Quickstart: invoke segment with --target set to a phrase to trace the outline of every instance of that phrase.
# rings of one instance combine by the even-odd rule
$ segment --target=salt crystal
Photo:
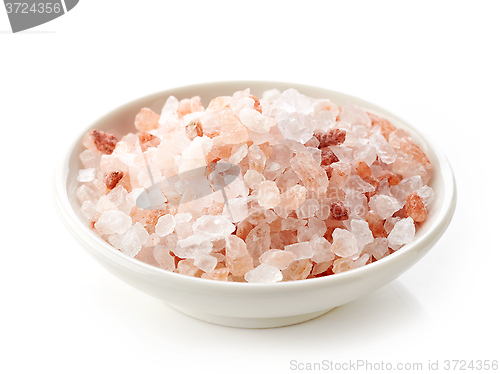
[[[291,217],[287,217],[281,221],[281,230],[290,230],[295,231],[300,227],[306,225],[307,221],[305,220],[299,219],[301,220]]]
[[[241,276],[253,269],[253,265],[254,261],[250,255],[247,249],[245,242],[240,238],[234,235],[230,235],[226,237],[226,265],[232,275]]]
[[[313,253],[311,260],[317,263],[326,262],[335,259],[335,253],[333,252],[331,243],[323,237],[315,237],[310,242]]]
[[[332,234],[332,241],[333,239],[332,248],[333,252],[340,257],[348,257],[356,255],[359,251],[356,238],[352,233],[347,230],[343,229],[335,229]]]
[[[215,216],[207,215],[199,218],[196,221],[193,225],[193,233],[208,238],[206,239],[212,240],[222,238],[227,236],[234,232],[236,228],[231,222],[228,218],[221,216]]]
[[[176,224],[185,222],[189,222],[192,218],[192,214],[188,212],[184,212],[186,213],[179,213],[175,215],[175,220]]]
[[[84,183],[85,182],[91,182],[95,177],[95,168],[89,168],[87,169],[81,169],[79,170],[79,174],[77,177],[77,181]]]
[[[244,279],[249,283],[273,283],[281,281],[284,278],[280,270],[270,265],[264,263],[259,265],[254,269],[248,272],[244,275]]]
[[[306,199],[297,210],[297,218],[302,219],[313,217],[318,209],[319,209],[319,204],[317,199]]]
[[[194,276],[199,270],[194,264],[194,259],[186,259],[179,261],[179,262],[177,266],[177,270],[179,274]]]
[[[266,251],[270,249],[271,242],[270,241],[270,228],[269,224],[265,222],[261,222],[249,232],[245,240],[247,248],[250,254],[254,260],[254,265],[258,265],[258,258]]]
[[[383,136],[379,133],[374,132],[369,139],[369,144],[375,148],[378,156],[380,157],[381,161],[387,164],[392,164],[396,160],[397,156],[394,150]]]
[[[264,176],[259,172],[255,170],[249,170],[245,173],[244,177],[244,181],[247,186],[252,189],[257,189],[261,182],[265,180]]]
[[[388,250],[388,246],[389,242],[387,238],[383,238],[379,237],[381,238],[375,238],[374,241],[368,244],[364,247],[364,252],[368,253],[368,254],[373,256],[376,260],[380,260],[381,259],[385,256]]]
[[[248,153],[248,144],[244,144],[240,146],[238,145],[234,146],[231,153],[231,157],[228,159],[228,163],[235,165],[239,164],[245,157]]]
[[[374,211],[374,213],[381,217],[382,219],[386,219],[392,216],[396,211],[400,210],[404,206],[395,198],[390,196],[384,195],[374,195],[370,200],[369,205],[370,209]]]
[[[252,108],[243,108],[239,113],[239,117],[242,123],[251,131],[259,133],[268,133],[270,129],[270,123],[265,116]]]
[[[281,199],[280,196],[280,192],[276,185],[275,181],[265,181],[260,184],[258,191],[258,201],[261,206],[267,209],[273,208],[280,203]]]
[[[130,216],[118,210],[111,210],[103,212],[99,219],[95,224],[96,229],[97,229],[104,234],[112,234],[114,233],[119,234],[123,234],[132,224],[132,220]]]
[[[139,252],[142,247],[141,239],[136,231],[134,227],[130,227],[124,234],[121,239],[121,243],[119,248],[122,252],[131,257],[135,257]]]
[[[356,105],[352,103],[347,103],[342,109],[340,116],[340,121],[350,124],[351,127],[356,125],[360,125],[366,127],[371,127],[371,121],[366,112]]]
[[[295,172],[304,184],[307,189],[320,194],[325,193],[327,189],[329,182],[328,178],[324,169],[315,161],[311,155],[306,152],[298,152],[292,160],[290,164]]]
[[[288,267],[282,271],[283,277],[283,281],[300,280],[307,278],[311,272],[313,265],[309,259],[304,259],[300,260],[296,260],[290,263]]]
[[[290,263],[296,259],[296,254],[292,251],[287,251],[276,249],[270,249],[262,254],[259,258],[260,263],[264,263],[272,266],[280,270],[283,270],[288,267]]]
[[[367,222],[363,220],[353,219],[350,223],[350,232],[356,237],[357,245],[360,251],[369,243],[370,243],[374,240],[373,235],[371,231]]]
[[[91,150],[87,149],[80,153],[79,157],[85,169],[92,168],[96,168],[99,166],[100,162],[100,158],[99,154]]]
[[[296,260],[307,259],[312,257],[313,255],[313,251],[309,242],[304,242],[302,243],[298,243],[287,246],[284,247],[285,251],[289,251],[295,254]]]
[[[254,170],[262,174],[264,170],[266,161],[266,157],[263,151],[257,145],[253,144],[253,145],[249,147],[248,152],[249,168],[250,170]]]
[[[163,245],[156,245],[153,250],[154,257],[162,269],[164,269],[168,271],[173,271],[175,268],[175,262],[174,258],[170,253],[170,247]]]
[[[289,213],[298,208],[302,204],[306,197],[307,189],[303,186],[297,185],[288,189],[280,195],[281,200],[279,205],[274,208],[276,214],[283,218],[287,217]]]
[[[412,218],[408,217],[400,220],[394,226],[394,227],[388,236],[389,243],[396,245],[402,245],[406,244],[410,242],[414,239],[415,235],[415,227],[414,222]]]
[[[167,214],[160,217],[155,227],[155,232],[161,237],[163,237],[167,235],[172,233],[174,231],[176,222],[176,218],[170,214]]]
[[[426,207],[432,202],[434,196],[434,192],[432,188],[426,185],[416,191],[418,195],[422,198]]]
[[[210,272],[215,269],[217,262],[218,262],[216,258],[207,254],[200,254],[200,255],[196,257],[194,261],[194,265],[204,272]]]
[[[97,208],[96,204],[88,200],[83,202],[81,209],[81,211],[83,215],[84,216],[91,221],[95,221],[99,219],[100,213],[97,209]]]

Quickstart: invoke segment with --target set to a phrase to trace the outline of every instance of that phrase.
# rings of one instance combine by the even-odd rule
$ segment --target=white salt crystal
[[[178,104],[179,105],[178,99],[173,96],[169,96],[164,105],[161,111],[161,115],[159,121],[160,125],[162,125],[166,123],[168,119],[177,115]]]
[[[92,202],[87,200],[82,204],[81,211],[84,216],[85,217],[91,221],[95,221],[99,218],[100,214],[100,212],[98,212],[96,204]]]
[[[194,259],[202,254],[207,254],[211,252],[213,247],[212,243],[209,241],[200,241],[200,238],[194,235],[190,237],[178,241],[176,246],[171,249],[175,254],[177,256],[181,258],[190,258]]]
[[[335,259],[335,253],[333,252],[331,243],[323,237],[314,237],[310,242],[313,253],[312,260],[317,263],[326,262]]]
[[[134,230],[138,237],[141,243],[141,245],[145,245],[147,242],[149,238],[149,234],[148,232],[140,222],[136,222],[131,228]]]
[[[159,264],[162,269],[169,271],[171,271],[175,270],[175,261],[174,257],[170,254],[170,247],[163,245],[156,245],[153,250],[153,255],[156,260]]]
[[[278,89],[271,89],[263,92],[262,96],[263,102],[264,100],[266,101],[270,104],[271,104],[280,97],[281,93]]]
[[[118,210],[111,210],[103,212],[99,219],[95,224],[96,229],[97,229],[104,234],[115,234],[113,233],[121,234],[125,233],[132,225],[132,218],[126,214]]]
[[[82,204],[86,201],[96,202],[98,197],[97,192],[93,189],[89,187],[86,185],[82,185],[78,187],[76,191],[76,195],[80,203]]]
[[[271,122],[267,120],[267,118],[261,113],[251,108],[243,108],[239,113],[239,117],[244,126],[250,130],[259,133],[268,133],[270,129]]]
[[[184,212],[186,213],[179,213],[175,215],[175,220],[176,224],[185,222],[189,222],[192,218],[192,214],[188,212]]]
[[[348,257],[356,255],[359,251],[356,238],[352,233],[347,230],[338,228],[333,231],[332,236],[332,249],[335,254],[341,257]]]
[[[340,119],[342,122],[350,124],[351,127],[356,125],[360,125],[368,128],[371,127],[371,121],[365,111],[358,106],[352,103],[348,103],[343,106],[340,115]]]
[[[415,227],[414,222],[412,218],[408,217],[400,220],[394,226],[394,227],[388,236],[389,243],[392,245],[402,245],[406,244],[410,242],[414,239],[415,235]]]
[[[86,169],[81,169],[79,170],[79,174],[77,177],[77,181],[85,183],[85,182],[89,182],[93,181],[95,177],[95,173],[96,169],[94,168],[90,168]]]
[[[434,192],[432,188],[426,185],[417,190],[417,194],[422,198],[425,206],[428,206],[432,201],[434,197]]]
[[[370,209],[374,211],[374,213],[381,217],[382,219],[386,219],[392,216],[396,211],[400,210],[403,206],[403,204],[395,198],[387,195],[374,195],[370,200],[369,205]]]
[[[244,275],[244,279],[249,283],[272,283],[281,281],[284,278],[280,270],[270,265],[264,263],[259,265],[255,268]]]
[[[194,265],[204,272],[209,272],[215,269],[217,262],[218,262],[216,258],[207,254],[201,254],[195,258],[194,261]]]
[[[99,166],[100,160],[100,155],[95,152],[88,149],[87,149],[80,153],[79,157],[85,169],[92,168],[96,168]]]
[[[369,144],[375,147],[377,154],[380,158],[381,161],[387,164],[391,164],[395,161],[397,156],[394,150],[380,133],[374,132],[369,139]]]
[[[121,243],[119,248],[122,252],[131,257],[135,257],[139,252],[142,247],[141,240],[134,227],[130,227],[125,233],[121,239]]]
[[[388,250],[388,245],[389,243],[387,238],[379,237],[380,238],[375,238],[374,241],[368,244],[364,247],[364,251],[370,255],[371,255],[377,260],[379,260],[384,257]]]
[[[357,243],[359,250],[362,250],[367,244],[373,242],[374,238],[372,233],[367,222],[363,220],[353,219],[350,223],[350,231],[356,238]]]
[[[276,117],[279,129],[285,138],[291,139],[303,144],[309,140],[313,135],[316,122],[309,116],[305,114],[297,112],[292,113],[284,112],[280,112]]]
[[[309,242],[304,242],[300,243],[292,244],[284,247],[285,251],[289,251],[295,254],[296,260],[307,259],[312,257],[313,255],[313,251]]]
[[[246,144],[240,145],[242,146],[237,145],[232,148],[232,150],[230,158],[228,159],[228,163],[230,163],[234,165],[239,164],[248,153],[248,145]]]
[[[174,231],[176,223],[176,218],[170,214],[167,214],[160,217],[159,218],[155,227],[155,232],[158,236],[163,237],[167,235],[172,233]]]
[[[194,138],[187,148],[182,152],[182,158],[180,158],[178,163],[179,167],[179,173],[189,171],[197,168],[204,167],[206,163],[206,157],[212,148],[213,144],[213,140],[206,136],[198,137],[200,136]]]
[[[197,219],[193,226],[193,233],[207,238],[209,240],[213,240],[223,238],[233,233],[235,229],[235,227],[228,218],[218,215],[219,216],[206,215]]]

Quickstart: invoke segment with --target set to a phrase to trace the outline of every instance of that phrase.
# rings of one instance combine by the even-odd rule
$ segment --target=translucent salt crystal
[[[239,164],[248,153],[248,147],[247,143],[242,145],[237,145],[232,148],[230,159],[229,157],[228,162],[234,165]]]
[[[155,227],[155,232],[158,236],[163,237],[167,235],[172,233],[174,231],[176,223],[176,218],[170,214],[165,214],[159,218]]]
[[[259,146],[258,146],[254,144],[253,145],[249,147],[248,152],[249,168],[250,170],[254,170],[262,174],[264,171],[265,166],[266,162],[266,156]]]
[[[271,124],[263,114],[252,108],[244,108],[240,110],[238,115],[242,123],[251,131],[259,133],[268,133],[270,129]]]
[[[92,150],[87,149],[80,153],[79,157],[85,169],[92,168],[96,168],[99,166],[100,162],[100,155]]]
[[[394,150],[387,141],[380,133],[374,132],[369,138],[369,144],[373,146],[376,150],[377,154],[382,162],[388,164],[392,164],[396,160],[397,156]]]
[[[311,258],[313,255],[313,251],[309,242],[304,242],[302,243],[298,243],[287,246],[284,247],[285,251],[289,251],[295,254],[296,260],[307,259]]]
[[[313,253],[311,260],[317,263],[325,262],[333,260],[335,257],[335,253],[333,252],[331,243],[323,237],[317,237],[313,238],[310,242]]]
[[[300,183],[300,180],[296,173],[290,168],[287,168],[284,172],[284,173],[278,176],[275,180],[276,183],[281,192],[282,193],[283,193],[290,188]]]
[[[434,196],[434,192],[432,188],[426,185],[417,190],[417,194],[423,199],[425,206],[428,206],[432,201]]]
[[[95,177],[95,168],[90,168],[86,169],[80,169],[77,177],[77,181],[80,182],[91,182]]]
[[[281,200],[279,205],[274,208],[276,214],[285,219],[288,215],[290,213],[296,209],[302,204],[305,199],[307,194],[307,189],[303,186],[297,185],[288,189],[280,195]]]
[[[352,128],[352,126],[360,125],[368,128],[371,127],[371,121],[365,111],[358,106],[352,103],[348,103],[343,106],[340,115],[340,119],[342,122],[350,124]]]
[[[248,272],[244,275],[244,279],[249,283],[273,283],[281,281],[283,278],[281,271],[273,266],[264,263],[259,265],[254,269]]]
[[[427,210],[424,203],[423,199],[415,192],[413,192],[407,196],[406,202],[403,209],[406,216],[412,218],[416,222],[424,222],[427,216]]]
[[[333,261],[331,260],[326,262],[316,263],[314,264],[311,273],[311,275],[315,276],[316,275],[321,274],[328,270],[331,266],[332,268]]]
[[[299,219],[301,220],[291,217],[287,217],[281,221],[281,230],[287,230],[296,231],[299,227],[304,226],[306,225],[307,221],[305,220]]]
[[[321,164],[322,160],[322,151],[317,148],[313,147],[307,147],[306,150],[306,152],[308,152],[318,164]]]
[[[194,265],[204,272],[210,272],[215,269],[217,262],[218,262],[216,258],[210,255],[206,254],[202,254],[198,256],[197,256],[194,261]]]
[[[177,265],[177,273],[190,276],[194,276],[199,270],[194,264],[194,259],[184,259],[186,260],[181,260]]]
[[[176,223],[175,230],[175,232],[179,239],[185,239],[193,235],[193,222],[178,222],[180,223]]]
[[[161,115],[159,121],[159,125],[164,125],[167,121],[169,119],[175,116],[176,118],[177,114],[178,105],[179,105],[178,99],[173,96],[169,96],[161,110]]]
[[[96,204],[92,202],[87,200],[82,204],[81,211],[84,217],[85,217],[91,221],[96,221],[99,217],[101,213],[97,210],[97,208]]]
[[[368,254],[373,256],[376,260],[380,260],[382,258],[387,254],[389,242],[387,238],[380,237],[375,239],[374,240],[374,241],[368,244],[364,247],[364,251]]]
[[[122,238],[121,237],[121,242],[119,248],[122,252],[131,257],[135,257],[138,253],[142,247],[141,239],[136,230],[132,225],[124,234]]]
[[[324,169],[313,158],[308,152],[298,152],[290,163],[293,169],[308,190],[315,192],[319,194],[325,193],[329,184],[329,180]]]
[[[245,173],[244,177],[244,181],[247,186],[252,189],[257,189],[261,182],[265,180],[264,176],[259,172],[255,170],[249,170]]]
[[[297,214],[297,218],[302,219],[313,217],[318,209],[319,209],[319,204],[317,199],[306,199],[297,210],[296,212]]]
[[[234,235],[230,235],[226,237],[226,261],[226,265],[230,272],[232,274],[236,276],[242,276],[246,273],[254,268],[253,264],[254,262],[247,249],[245,242],[240,238]]]
[[[184,258],[196,258],[203,254],[209,254],[212,250],[213,246],[211,241],[201,241],[199,237],[194,235],[189,238],[178,240],[177,245],[171,249],[177,257]]]
[[[188,212],[184,212],[186,213],[179,213],[175,215],[175,222],[176,224],[185,222],[189,222],[192,218],[192,214]]]
[[[290,263],[296,259],[295,253],[291,251],[286,251],[278,249],[270,249],[262,254],[259,259],[260,263],[264,263],[272,266],[280,270],[282,270],[288,267]]]
[[[316,217],[312,217],[308,219],[308,226],[311,237],[318,236],[322,236],[326,233],[327,229],[326,224],[323,220],[319,219]]]
[[[392,230],[388,236],[389,243],[392,245],[402,245],[406,244],[410,242],[414,239],[415,235],[415,227],[414,222],[412,218],[408,217],[400,220],[394,226]]]
[[[353,259],[349,257],[345,258],[339,258],[334,261],[333,260],[332,269],[333,273],[337,274],[340,273],[350,270],[354,263]]]
[[[301,260],[296,260],[291,263],[287,268],[282,271],[284,281],[301,280],[307,278],[311,272],[313,265],[309,259],[303,259]]]
[[[189,145],[182,153],[182,157],[179,163],[179,173],[185,172],[194,169],[206,166],[206,157],[212,148],[213,144],[213,140],[208,137],[204,136],[202,137],[195,137]]]
[[[416,175],[409,177],[402,180],[396,185],[390,187],[391,194],[400,201],[401,205],[405,203],[408,195],[411,193],[420,189],[424,186],[422,178],[420,175]]]
[[[246,246],[250,254],[254,260],[254,265],[258,265],[259,262],[258,259],[264,252],[270,249],[271,240],[270,237],[270,228],[269,224],[265,222],[261,222],[249,232],[245,240]]]
[[[293,112],[291,113],[282,111],[282,112],[277,113],[276,117],[279,130],[285,138],[291,139],[303,144],[305,143],[313,136],[314,130],[317,126],[315,121],[309,116],[305,114],[298,112]]]
[[[278,89],[271,89],[263,92],[262,98],[263,102],[264,100],[271,104],[280,97],[281,93]]]
[[[349,216],[362,216],[368,212],[368,207],[367,198],[365,194],[361,192],[359,192],[352,190],[347,190],[346,196],[345,198],[344,205],[347,209]],[[342,210],[339,212],[342,213]]]
[[[302,226],[297,229],[297,240],[300,242],[308,242],[313,238],[313,234],[309,227],[306,226]]]
[[[351,167],[349,163],[342,162],[338,162],[330,165],[331,176],[330,177],[330,185],[334,187],[341,188],[346,184],[348,180],[351,173]]]
[[[206,273],[201,274],[201,278],[206,279],[221,281],[228,281],[229,270],[226,268],[219,268],[221,269],[216,269]]]
[[[197,219],[193,226],[193,233],[207,238],[209,240],[219,239],[227,236],[234,232],[236,228],[231,222],[228,218],[221,216],[216,216],[206,215]]]
[[[392,216],[396,211],[400,210],[404,206],[395,198],[390,196],[384,195],[375,195],[370,199],[369,206],[372,211],[383,219],[386,219]]]
[[[348,180],[344,186],[345,191],[347,189],[355,191],[362,193],[370,193],[375,192],[375,187],[368,183],[362,180],[359,176],[355,174],[351,174]]]
[[[267,209],[273,208],[280,203],[281,199],[280,196],[280,192],[276,185],[275,181],[264,181],[259,185],[258,192],[258,201],[261,206]]]
[[[372,165],[375,161],[377,157],[377,155],[376,148],[369,144],[364,144],[355,149],[353,154],[355,159],[358,160],[364,161],[368,166]]]
[[[114,233],[119,234],[123,234],[132,224],[132,218],[126,214],[118,210],[111,210],[103,212],[99,219],[95,224],[96,229],[97,229],[104,234],[112,234]]]
[[[356,238],[358,248],[361,250],[369,243],[371,243],[374,239],[373,235],[371,231],[367,222],[363,220],[353,219],[350,223],[350,231]]]
[[[97,192],[93,189],[89,187],[86,185],[82,185],[78,187],[76,191],[76,195],[80,203],[82,204],[86,201],[96,202],[98,197]]]
[[[347,230],[343,229],[335,229],[332,234],[332,251],[337,255],[341,257],[348,257],[356,255],[359,251],[356,238],[352,233]]]
[[[272,210],[259,210],[254,212],[253,212],[249,215],[247,219],[249,223],[253,225],[257,225],[262,222],[265,222],[269,224],[273,222],[277,219],[277,217],[276,213]]]
[[[175,262],[174,258],[170,253],[170,247],[163,245],[156,245],[153,250],[153,253],[154,257],[162,269],[170,271],[173,271],[175,268]]]

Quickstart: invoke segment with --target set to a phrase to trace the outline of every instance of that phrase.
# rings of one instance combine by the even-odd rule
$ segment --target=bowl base
[[[224,316],[205,313],[179,307],[168,304],[172,308],[180,312],[196,319],[215,324],[229,327],[244,328],[272,328],[288,326],[308,321],[318,317],[328,312],[333,309],[322,310],[322,311],[310,313],[300,315],[280,317],[262,318],[248,318]]]

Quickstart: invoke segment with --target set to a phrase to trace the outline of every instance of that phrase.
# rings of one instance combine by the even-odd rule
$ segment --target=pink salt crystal
[[[270,224],[276,220],[278,218],[276,214],[273,210],[259,210],[250,214],[247,219],[252,225],[257,225],[262,222],[265,222]]]
[[[336,256],[332,249],[331,243],[323,237],[314,237],[310,242],[313,253],[311,260],[316,263],[327,262],[333,260]]]
[[[313,255],[313,251],[309,242],[301,242],[303,243],[298,243],[287,246],[284,247],[285,251],[289,251],[293,253],[294,253],[296,260],[307,259],[311,258]]]
[[[260,205],[266,209],[274,208],[275,206],[279,204],[281,200],[280,196],[280,192],[276,185],[275,181],[265,181],[260,184],[258,191],[258,201]]]
[[[280,195],[281,200],[279,205],[274,208],[276,214],[283,218],[287,217],[289,213],[298,208],[302,204],[306,197],[307,189],[303,186],[297,185],[288,189]]]
[[[356,238],[352,233],[347,230],[343,229],[335,229],[332,234],[332,249],[334,253],[340,257],[349,257],[357,254],[359,251]]]
[[[318,236],[322,236],[326,233],[327,229],[326,225],[324,221],[319,219],[316,217],[312,217],[308,219],[308,226],[311,237]]]
[[[317,199],[306,199],[297,210],[297,218],[301,219],[313,217],[318,209],[319,208],[319,204]]]
[[[233,233],[236,228],[231,222],[228,218],[221,216],[214,216],[207,215],[199,217],[193,225],[193,233],[204,237],[211,240],[222,238]]]
[[[106,187],[110,190],[114,189],[123,177],[124,175],[125,174],[121,171],[113,171],[113,172],[106,174],[104,178],[105,180]]]
[[[259,172],[255,170],[249,170],[245,173],[244,177],[244,181],[247,186],[252,189],[256,189],[259,187],[260,183],[264,181],[265,179],[263,175]]]
[[[384,220],[379,216],[372,211],[371,211],[363,218],[365,218],[374,237],[376,238],[383,237],[387,237],[387,233],[384,227]]]
[[[79,157],[85,169],[86,168],[96,168],[98,167],[100,162],[100,158],[99,154],[98,154],[92,150],[88,149],[87,149],[80,153]]]
[[[407,154],[412,156],[428,171],[432,169],[432,166],[427,156],[420,147],[419,147],[409,139],[402,139],[400,145],[400,149]]]
[[[245,241],[248,251],[254,260],[254,265],[257,266],[259,262],[258,263],[258,258],[266,251],[270,249],[270,225],[264,222],[261,222],[255,227],[251,230],[247,236]]]
[[[253,265],[254,261],[250,255],[247,249],[246,243],[240,238],[234,235],[230,235],[226,237],[226,258],[225,263],[231,274],[237,276],[241,276],[253,269]]]
[[[425,221],[427,214],[427,210],[424,203],[423,199],[415,192],[413,192],[407,196],[406,202],[404,206],[404,211],[405,215],[412,218],[416,222],[421,222]]]
[[[218,262],[216,258],[210,255],[206,254],[201,254],[197,256],[196,256],[194,260],[194,265],[201,270],[205,272],[210,272],[214,270]]]
[[[82,185],[78,187],[76,191],[76,195],[78,199],[81,204],[86,201],[97,202],[98,198],[97,192],[93,189],[86,185]]]
[[[230,158],[228,159],[228,163],[235,165],[240,163],[245,157],[248,153],[248,147],[247,143],[242,145],[235,145],[232,149]]]
[[[386,119],[380,117],[374,114],[367,112],[367,114],[371,121],[372,125],[372,127],[379,126],[381,130],[381,134],[383,135],[386,140],[389,140],[389,135],[397,129]]]
[[[287,190],[292,187],[298,184],[300,184],[300,180],[296,173],[289,167],[290,168],[285,169],[285,171],[275,179],[277,186],[282,194]]]
[[[264,263],[259,265],[254,269],[248,272],[244,275],[244,279],[249,283],[273,283],[281,281],[284,278],[280,270],[270,265]]]
[[[331,203],[330,212],[330,217],[335,220],[342,221],[347,220],[349,217],[349,213],[348,209],[342,201],[335,201]]]
[[[161,268],[166,270],[169,271],[173,271],[175,268],[175,262],[174,258],[170,253],[170,247],[163,245],[156,245],[153,250],[154,257],[158,263]]]
[[[414,239],[415,235],[415,227],[414,222],[412,218],[408,217],[400,220],[394,226],[392,230],[388,236],[388,238],[390,245],[402,245],[406,244],[410,242]]]
[[[154,249],[153,247],[143,247],[139,252],[134,258],[144,263],[148,264],[152,266],[159,267],[159,264],[155,258],[153,253]]]
[[[108,155],[112,154],[115,147],[118,142],[118,140],[115,135],[111,134],[98,130],[92,130],[90,133],[90,137],[94,144],[95,149],[102,154]]]
[[[293,169],[308,190],[321,194],[326,192],[329,182],[328,178],[324,169],[315,161],[311,155],[306,152],[298,152],[290,163]]]
[[[209,272],[203,273],[200,278],[207,279],[221,281],[228,281],[229,270],[226,268],[218,268],[220,269],[215,269]]]
[[[432,188],[428,186],[424,186],[422,187],[416,191],[417,193],[422,199],[426,207],[430,204],[433,199],[434,195],[434,192]]]
[[[322,166],[331,164],[339,161],[339,159],[337,157],[330,148],[329,148],[326,147],[321,149],[321,163],[320,163]]]
[[[199,270],[194,264],[194,259],[184,259],[186,260],[181,260],[177,265],[177,272],[180,274],[191,276],[195,276],[195,275]]]
[[[140,131],[152,131],[150,130],[158,129],[159,125],[160,115],[159,115],[148,108],[142,108],[136,116],[134,124],[135,128]]]
[[[392,216],[396,211],[400,210],[404,206],[398,200],[390,196],[386,195],[375,195],[370,199],[369,206],[372,211],[383,219],[386,219]]]
[[[388,250],[388,239],[379,237],[380,238],[375,238],[373,242],[370,243],[365,246],[363,252],[364,252],[372,256],[377,260],[379,260],[385,256]]]
[[[290,263],[296,259],[296,255],[291,251],[286,251],[278,249],[270,249],[262,254],[259,258],[260,263],[264,263],[272,266],[280,270],[283,270],[288,267]]]
[[[346,130],[342,129],[331,129],[327,131],[318,131],[314,132],[314,137],[318,138],[319,144],[319,148],[331,146],[336,146],[341,144],[345,142],[346,136]]]
[[[182,99],[179,103],[177,111],[177,115],[180,117],[184,117],[187,114],[200,111],[203,111],[203,107],[201,103],[201,99],[199,96],[195,96],[190,99]]]
[[[112,233],[122,234],[126,232],[128,228],[132,226],[132,219],[126,214],[118,210],[110,210],[103,212],[99,219],[95,224],[96,229],[97,229],[104,234],[114,234]]]
[[[296,260],[290,263],[288,267],[282,271],[283,277],[283,281],[301,280],[307,278],[311,272],[313,265],[309,259],[304,259],[300,260]]]
[[[396,160],[397,156],[394,150],[383,136],[379,133],[374,132],[369,138],[369,144],[375,147],[377,154],[382,162],[388,164],[392,164]]]
[[[311,275],[315,276],[320,274],[324,273],[332,266],[333,262],[332,260],[329,261],[320,263],[316,263],[313,267],[311,273]]]
[[[348,103],[343,106],[340,115],[340,121],[350,124],[351,127],[358,125],[366,127],[371,127],[371,120],[365,111],[358,106],[352,103]]]
[[[356,238],[357,244],[360,251],[369,243],[370,243],[374,240],[373,235],[371,231],[367,222],[363,220],[353,219],[350,223],[350,231]]]
[[[254,144],[254,145],[250,146],[248,150],[249,169],[254,170],[262,174],[264,171],[265,166],[266,162],[266,157],[264,153],[258,146]]]
[[[82,214],[88,219],[95,224],[95,222],[99,219],[100,215],[100,213],[97,209],[96,204],[88,200],[83,202],[81,209]]]
[[[287,217],[281,221],[281,230],[289,230],[296,231],[299,227],[303,226],[308,222],[305,220],[301,220],[291,217]]]
[[[166,214],[158,218],[157,224],[155,226],[155,232],[158,236],[163,237],[167,235],[172,233],[174,231],[175,227],[176,220],[175,219],[171,214]]]
[[[270,123],[264,115],[258,111],[252,108],[242,108],[239,113],[239,117],[244,126],[249,130],[259,133],[269,133],[270,127]]]
[[[190,121],[187,125],[186,124],[185,130],[187,138],[192,141],[195,137],[199,137],[203,136],[203,128],[201,123],[198,119]]]
[[[351,166],[348,164],[343,162],[339,162],[330,165],[329,167],[331,176],[330,177],[330,185],[340,188],[344,186],[349,178],[351,171]]]
[[[337,274],[343,272],[350,270],[350,269],[354,262],[350,257],[346,257],[348,258],[339,258],[334,261],[333,260],[332,269],[333,273]]]

